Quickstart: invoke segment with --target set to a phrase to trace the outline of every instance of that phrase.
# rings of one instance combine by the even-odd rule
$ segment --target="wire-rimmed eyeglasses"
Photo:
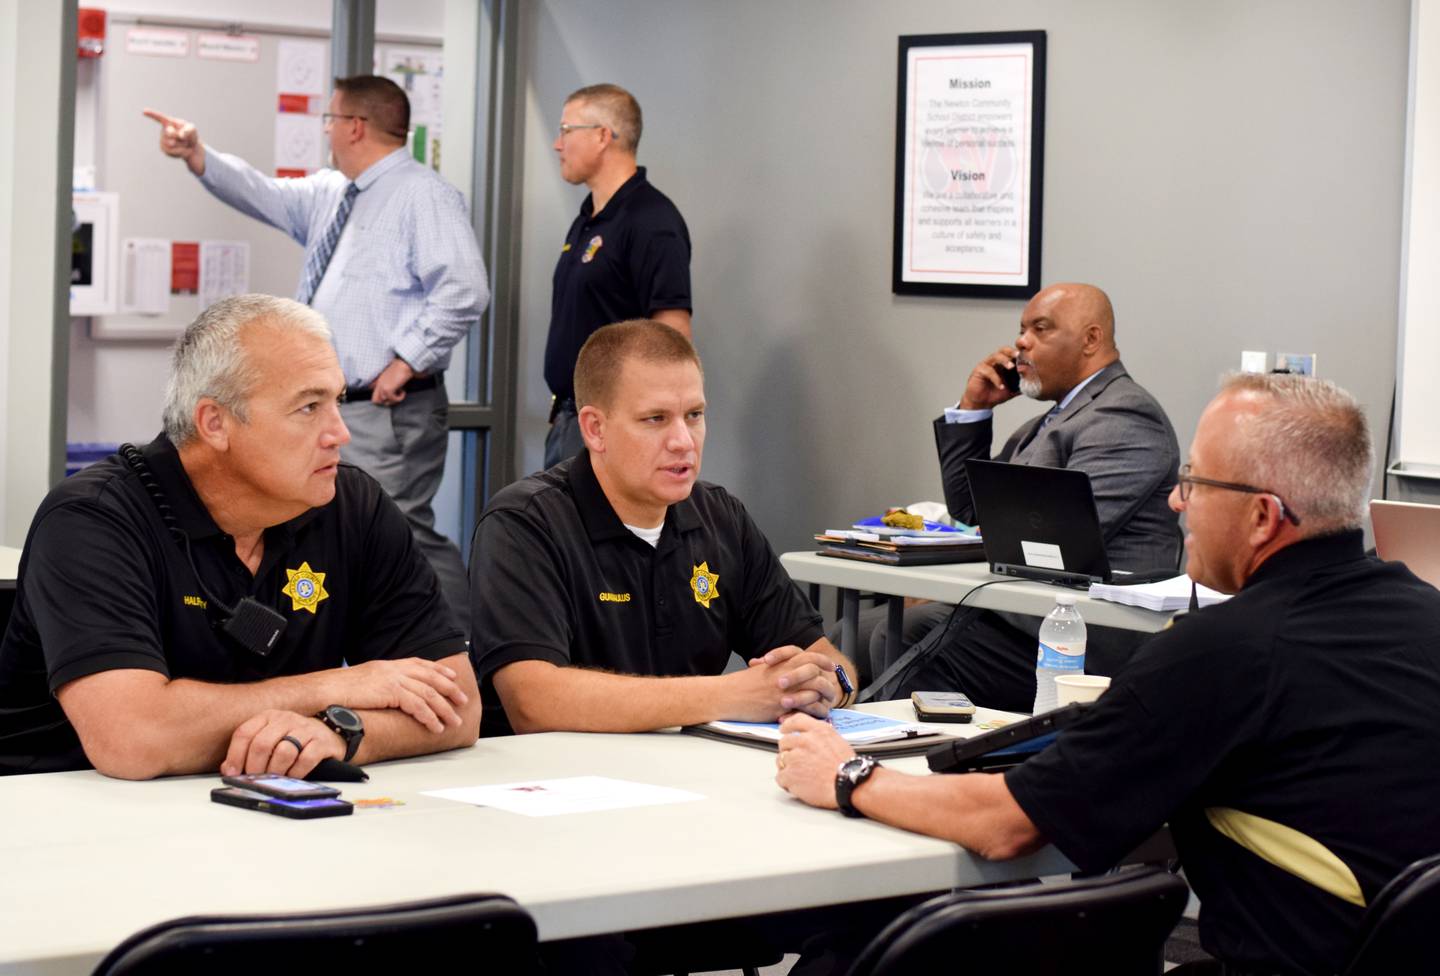
[[[1280,509],[1281,516],[1296,526],[1300,525],[1300,517],[1284,501],[1278,494],[1270,490],[1245,484],[1222,481],[1195,476],[1190,473],[1191,467],[1188,463],[1179,468],[1178,483],[1180,502],[1188,502],[1193,486],[1200,485],[1253,494],[1267,495],[1274,499]]]

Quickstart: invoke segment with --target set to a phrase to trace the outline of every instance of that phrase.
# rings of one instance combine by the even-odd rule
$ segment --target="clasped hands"
[[[791,712],[803,712],[823,720],[841,700],[842,694],[835,672],[836,662],[824,654],[790,645],[769,650],[764,656],[750,659],[746,670],[725,676],[737,685],[740,712],[729,717],[743,721],[772,722]]]
[[[435,735],[463,722],[457,707],[467,703],[469,697],[456,683],[457,673],[445,664],[417,658],[395,660],[377,660],[322,673],[326,682],[323,699],[359,710],[395,710],[403,713]],[[266,709],[235,728],[220,771],[224,775],[271,772],[303,779],[324,757],[343,759],[347,748],[342,738],[318,719],[286,709]]]

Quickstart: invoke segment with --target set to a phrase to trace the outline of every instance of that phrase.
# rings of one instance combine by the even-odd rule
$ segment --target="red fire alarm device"
[[[106,10],[81,7],[78,11],[78,41],[77,54],[79,58],[99,58],[103,55],[106,31]]]

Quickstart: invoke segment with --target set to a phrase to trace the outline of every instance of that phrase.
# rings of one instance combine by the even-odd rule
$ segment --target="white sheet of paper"
[[[201,309],[205,308],[222,298],[249,292],[249,243],[236,241],[202,241],[200,245],[199,262],[199,296]]]
[[[705,798],[701,795],[677,789],[597,776],[581,776],[568,778],[424,791],[424,795],[503,810],[531,817],[541,817],[697,801]]]
[[[169,312],[172,248],[169,239],[128,238],[123,241],[121,252],[121,290],[119,308],[121,314],[163,315]]]
[[[275,169],[301,169],[311,173],[324,165],[325,142],[323,120],[320,116],[292,113],[277,113],[275,124]]]
[[[1021,540],[1021,546],[1026,565],[1033,567],[1062,571],[1065,569],[1061,551],[1058,545]]]
[[[324,95],[327,78],[325,69],[329,45],[322,41],[282,40],[277,42],[277,92],[290,94]]]

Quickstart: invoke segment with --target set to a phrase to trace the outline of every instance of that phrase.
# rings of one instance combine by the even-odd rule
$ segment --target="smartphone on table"
[[[968,723],[972,721],[976,709],[972,702],[963,694],[958,692],[932,692],[916,691],[910,696],[918,719],[923,722],[958,723]]]
[[[259,811],[292,819],[314,819],[349,815],[353,813],[353,805],[334,796],[288,799],[238,787],[220,787],[212,790],[211,797],[213,802]]]
[[[339,796],[340,790],[326,785],[271,773],[223,776],[221,781],[228,785],[278,798],[289,800],[331,798]]]

